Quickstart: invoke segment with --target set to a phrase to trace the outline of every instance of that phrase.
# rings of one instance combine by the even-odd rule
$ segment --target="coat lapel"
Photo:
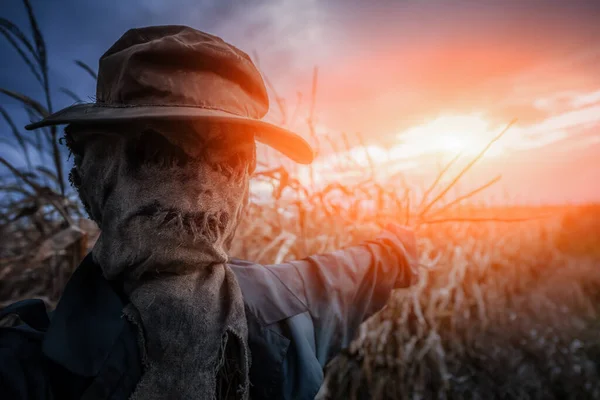
[[[95,376],[108,358],[112,348],[126,325],[126,321],[122,317],[122,309],[124,305],[121,299],[102,275],[101,269],[92,261],[92,257],[89,253],[82,263],[76,270],[67,284],[60,300],[52,316],[50,324],[43,343],[43,351],[48,358],[75,374],[87,377]]]

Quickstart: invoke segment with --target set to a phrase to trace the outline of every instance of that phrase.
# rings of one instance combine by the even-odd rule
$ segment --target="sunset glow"
[[[493,138],[494,134],[491,130],[489,122],[480,115],[474,114],[472,115],[450,115],[442,116],[409,129],[398,135],[399,141],[414,149],[414,151],[423,154],[440,152],[454,154],[460,153],[468,155],[475,155]]]
[[[399,172],[409,173],[416,168],[428,170],[433,170],[434,165],[428,165],[422,158],[437,156],[444,160],[449,160],[459,154],[466,157],[473,157],[478,155],[493,138],[497,135],[498,131],[491,128],[490,123],[480,114],[466,114],[464,115],[443,115],[407,129],[396,135],[396,142],[389,146],[375,145],[370,145],[364,148],[355,148],[346,152],[328,155],[318,158],[312,166],[300,168],[299,178],[303,183],[313,182],[320,184],[348,179],[365,179],[365,172],[373,168],[377,171],[376,175],[383,180]],[[497,146],[485,152],[484,159],[492,158],[503,153],[503,146]]]
[[[259,144],[259,157],[268,169],[282,165],[301,182],[320,184],[396,176],[401,173],[422,187],[432,183],[443,164],[460,154],[459,165],[473,158],[514,118],[518,122],[486,152],[463,182],[477,182],[477,173],[500,175],[507,192],[520,194],[530,202],[600,201],[600,186],[588,184],[600,180],[600,2],[544,0],[493,2],[451,2],[434,0],[417,2],[297,1],[262,1],[248,8],[244,2],[213,8],[207,4],[153,2],[143,7],[147,14],[132,11],[109,25],[80,20],[77,15],[116,15],[121,3],[114,1],[102,9],[93,2],[77,2],[69,15],[40,2],[48,47],[61,50],[48,53],[54,89],[67,88],[86,98],[95,92],[95,83],[71,61],[77,59],[96,66],[98,55],[131,26],[142,26],[159,19],[164,24],[189,25],[216,35],[244,50],[256,63],[269,84],[270,110],[266,118],[303,136],[314,146],[318,155],[313,167],[298,166],[277,152]],[[35,98],[41,98],[34,80],[16,79],[26,67],[5,41],[5,74],[0,76],[0,85]],[[9,101],[4,105],[19,127],[28,122],[28,115],[20,104]],[[0,155],[19,166],[25,162],[13,148],[5,145]],[[70,105],[73,99],[63,93],[56,96],[54,108]],[[26,25],[24,13],[5,9],[9,18]]]

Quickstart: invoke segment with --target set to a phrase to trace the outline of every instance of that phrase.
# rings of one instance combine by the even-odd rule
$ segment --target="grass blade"
[[[43,166],[37,166],[36,168],[40,173],[49,178],[53,181],[53,182],[58,183],[58,178],[54,172],[47,168]]]
[[[546,214],[540,215],[518,218],[484,217],[453,217],[434,219],[426,220],[421,223],[423,224],[428,224],[464,222],[466,223],[481,222],[498,222],[505,223],[524,222],[542,219],[555,217],[555,214]]]
[[[464,195],[460,196],[454,200],[434,212],[432,216],[439,215],[441,214],[453,206],[468,198],[469,198],[482,191],[490,187],[496,183],[502,178],[500,174],[493,179],[471,191]]]
[[[18,151],[17,146],[10,140],[8,138],[0,137],[0,143],[3,143],[16,151]]]
[[[97,74],[89,65],[84,62],[80,60],[76,60],[75,63],[77,65],[81,68],[85,70],[94,80],[97,80]]]
[[[9,162],[5,159],[2,157],[0,157],[0,164],[2,164],[6,166],[11,172],[15,177],[21,180],[25,183],[32,187],[35,191],[39,193],[41,191],[41,187],[27,176],[27,174],[20,171]]]
[[[40,116],[43,118],[49,115],[49,111],[42,104],[35,100],[23,94],[17,92],[2,88],[0,88],[0,92],[23,103],[25,106],[29,106],[33,110]]]
[[[454,164],[460,157],[463,153],[458,153],[438,174],[433,182],[424,193],[421,201],[417,209],[421,209],[426,202],[429,196],[437,186],[442,178],[446,173]]]
[[[4,28],[8,32],[16,37],[31,54],[37,60],[37,55],[35,50],[29,39],[25,35],[20,29],[19,27],[10,21],[4,18],[0,18],[0,27]]]
[[[430,203],[421,211],[420,216],[424,216],[431,208],[434,204],[447,194],[450,189],[463,177],[465,173],[469,171],[476,162],[483,157],[483,156],[495,142],[499,140],[510,128],[517,121],[514,119],[496,136],[483,148],[481,152],[476,155],[457,175]]]
[[[20,147],[26,160],[27,165],[30,170],[31,168],[31,162],[25,138],[17,128],[14,122],[6,110],[0,105],[0,113],[6,121],[10,127],[12,133]]]
[[[23,0],[28,16],[34,40],[38,63],[39,63],[43,73],[46,71],[47,73],[47,56],[45,42],[42,35],[33,12],[33,8],[32,8],[29,0]]]
[[[10,31],[3,27],[1,23],[1,18],[0,21],[0,32],[8,41],[12,46],[18,53],[22,59],[28,66],[36,79],[42,85],[42,78],[40,74],[37,70],[33,62],[27,55],[24,50],[20,47],[17,41],[11,36]]]
[[[83,101],[82,100],[76,93],[75,93],[69,89],[62,87],[58,90],[63,93],[65,94],[76,102],[78,103]]]

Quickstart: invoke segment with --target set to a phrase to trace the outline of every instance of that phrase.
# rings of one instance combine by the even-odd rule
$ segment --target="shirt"
[[[378,239],[334,252],[276,265],[261,265],[237,259],[230,260],[230,265],[237,278],[244,298],[251,355],[250,380],[250,399],[314,399],[323,381],[323,368],[341,349],[349,345],[362,322],[385,305],[393,289],[410,285],[416,276],[407,260],[403,245],[393,233],[386,232]],[[25,382],[46,380],[52,389],[42,397],[25,395],[16,398],[39,398],[128,399],[143,372],[138,345],[137,331],[123,316],[122,310],[128,302],[115,284],[102,276],[101,270],[89,254],[71,277],[55,310],[41,345],[47,376],[42,379],[38,367],[24,365],[0,371],[2,385],[26,387]],[[11,354],[2,354],[2,363],[11,362]]]

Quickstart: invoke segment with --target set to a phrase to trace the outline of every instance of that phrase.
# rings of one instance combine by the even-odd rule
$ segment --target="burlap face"
[[[153,124],[150,129],[137,126],[129,128],[134,131],[114,134],[111,127],[87,129],[79,134],[79,146],[84,147],[77,170],[80,194],[92,217],[100,226],[102,233],[94,250],[94,257],[104,269],[105,276],[110,280],[124,273],[134,278],[152,270],[176,272],[188,266],[226,261],[228,244],[232,239],[248,195],[248,174],[253,167],[255,146],[250,132],[227,132],[227,127],[219,125],[199,128],[202,132],[196,132],[186,125],[162,125]]]
[[[121,279],[131,303],[123,312],[138,327],[145,369],[133,399],[247,398],[249,359],[246,322],[241,291],[233,273],[226,264],[228,246],[232,239],[248,195],[248,178],[254,162],[254,142],[252,136],[243,132],[228,132],[225,126],[203,127],[201,134],[187,125],[154,125],[149,128],[132,127],[128,133],[123,126],[116,134],[112,128],[90,129],[70,136],[70,145],[77,158],[73,175],[81,197],[92,218],[98,222],[102,232],[92,254],[108,279]],[[222,366],[227,354],[233,352],[237,355],[235,365]]]

